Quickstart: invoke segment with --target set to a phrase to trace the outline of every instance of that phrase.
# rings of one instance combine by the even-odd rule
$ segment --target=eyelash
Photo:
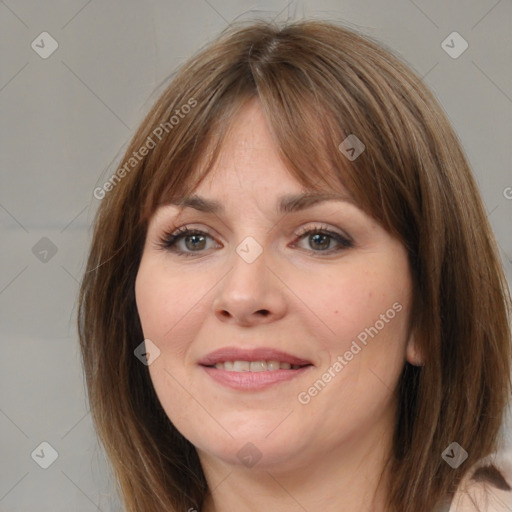
[[[161,249],[172,252],[179,256],[191,257],[205,251],[183,251],[176,248],[176,244],[182,239],[188,236],[197,235],[206,236],[212,238],[207,232],[195,229],[189,229],[186,225],[171,232],[166,232],[158,239],[158,245]],[[295,233],[294,236],[301,239],[308,235],[322,234],[330,237],[338,243],[340,247],[334,249],[322,250],[308,250],[308,252],[315,253],[315,255],[320,255],[325,254],[329,255],[335,253],[354,247],[353,241],[336,232],[330,230],[324,226],[310,228],[304,228]]]

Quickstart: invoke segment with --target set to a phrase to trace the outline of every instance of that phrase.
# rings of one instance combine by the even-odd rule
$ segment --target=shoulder
[[[457,492],[454,496],[449,512],[512,512],[512,451],[500,456],[486,459],[475,465],[461,483]]]

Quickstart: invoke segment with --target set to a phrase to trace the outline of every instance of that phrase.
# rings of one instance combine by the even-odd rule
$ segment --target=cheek
[[[135,299],[144,337],[153,341],[164,353],[172,349],[177,349],[176,337],[173,335],[173,347],[169,347],[164,341],[170,337],[169,333],[175,334],[180,318],[186,318],[187,302],[184,298],[184,293],[176,293],[180,288],[178,283],[170,282],[168,277],[159,266],[143,260],[140,266],[135,283]]]
[[[169,304],[172,298],[171,294],[164,293],[166,288],[160,277],[159,271],[146,264],[143,258],[135,282],[135,295],[137,308],[144,336],[155,341],[160,338],[165,329],[166,324],[168,324],[168,312],[173,310],[177,304]]]
[[[138,312],[144,336],[154,342],[160,350],[160,354],[148,368],[155,391],[168,416],[178,428],[189,423],[187,404],[190,396],[182,390],[189,387],[188,378],[184,371],[190,346],[190,340],[194,339],[196,331],[201,324],[197,315],[201,315],[202,304],[198,296],[198,291],[191,279],[173,275],[160,262],[143,258],[135,282],[135,295]],[[187,284],[186,290],[184,286],[185,280]]]
[[[179,333],[186,327],[195,325],[194,318],[201,309],[201,298],[204,298],[207,288],[201,285],[201,279],[197,276],[180,276],[172,273],[158,262],[145,261],[143,257],[136,279],[135,286],[136,305],[145,337],[153,339],[162,345],[172,332],[174,340],[180,337]]]
[[[315,379],[311,379],[309,388],[304,388],[300,400],[312,400],[308,406],[310,414],[324,418],[325,423],[333,426],[332,434],[335,438],[335,428],[352,429],[354,425],[362,425],[384,413],[391,406],[392,392],[398,381],[404,362],[409,309],[410,282],[406,268],[381,259],[381,264],[355,267],[336,278],[324,279],[326,292],[310,299],[308,305],[322,319],[323,331],[330,333],[322,338],[322,348],[326,356]],[[314,315],[306,315],[314,322]],[[328,384],[317,384],[320,379]],[[363,267],[373,269],[366,272]],[[303,281],[304,290],[307,283]]]
[[[294,293],[303,300],[304,308],[302,318],[318,325],[324,335],[320,338],[343,347],[344,343],[352,339],[377,323],[377,329],[382,332],[400,329],[407,314],[409,286],[407,275],[403,273],[396,273],[384,265],[375,268],[370,272],[358,265],[348,269],[344,269],[338,273],[331,272],[323,274],[317,273],[313,281],[308,275],[294,277]]]
[[[407,332],[410,304],[411,285],[406,266],[383,260],[380,265],[374,264],[370,273],[354,272],[346,278],[345,285],[347,290],[351,290],[350,294],[338,293],[338,297],[330,297],[337,305],[330,307],[327,322],[331,322],[334,330],[339,336],[333,339],[330,349],[332,362],[341,354],[347,366],[345,377],[351,376],[351,383],[362,392],[375,386],[382,386],[386,389],[393,389],[404,364],[407,339]]]
[[[197,271],[188,271],[176,272],[169,269],[168,262],[158,260],[154,257],[142,258],[135,284],[136,303],[144,337],[154,342],[160,350],[160,355],[149,367],[150,376],[157,394],[168,415],[176,425],[181,425],[181,417],[187,409],[188,394],[183,391],[183,385],[188,390],[192,385],[189,369],[193,359],[191,353],[193,342],[198,336],[208,312],[210,293],[215,283],[211,281],[211,277]]]
[[[321,353],[321,371],[336,375],[323,399],[335,399],[343,395],[345,403],[357,409],[358,405],[351,402],[356,396],[359,400],[371,402],[376,399],[375,409],[384,398],[378,394],[376,386],[385,394],[395,386],[405,360],[406,343],[411,285],[405,253],[391,251],[387,253],[363,253],[361,258],[352,262],[338,272],[316,273],[314,280],[306,274],[295,280],[297,296],[307,297],[301,319],[309,324],[306,328],[313,333]],[[326,379],[332,378],[327,374]]]

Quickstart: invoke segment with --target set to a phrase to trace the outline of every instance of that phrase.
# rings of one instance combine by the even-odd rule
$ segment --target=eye
[[[184,226],[171,233],[164,233],[162,237],[160,237],[158,245],[162,248],[168,251],[173,252],[179,255],[191,256],[195,255],[192,253],[199,253],[206,248],[208,238],[213,238],[206,232],[195,229],[191,229],[186,226]],[[179,245],[183,242],[185,247]]]
[[[354,246],[353,241],[349,238],[339,233],[333,231],[323,226],[318,227],[307,227],[294,234],[301,240],[307,238],[310,247],[309,251],[317,253],[322,252],[328,254],[336,253]],[[337,247],[330,247],[333,241]]]
[[[194,253],[201,254],[207,247],[207,243],[208,239],[212,240],[211,235],[204,231],[184,226],[174,231],[164,233],[159,239],[158,246],[165,250],[172,252],[180,256],[194,256]],[[307,249],[309,252],[330,254],[339,252],[346,249],[354,246],[351,239],[339,233],[333,231],[324,226],[318,226],[313,228],[307,227],[294,234],[297,238],[302,239],[308,238],[311,249]],[[330,246],[334,242],[335,247]],[[292,246],[297,245],[296,241]]]

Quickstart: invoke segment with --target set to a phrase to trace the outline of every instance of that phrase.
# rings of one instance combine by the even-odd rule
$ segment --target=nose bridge
[[[247,324],[263,318],[276,318],[283,314],[285,307],[285,299],[279,281],[273,274],[270,268],[270,249],[262,245],[253,236],[247,236],[235,247],[230,261],[231,267],[226,276],[219,285],[218,292],[213,305],[216,314],[224,318],[228,317],[241,323]]]
[[[240,300],[244,297],[254,300],[265,292],[265,288],[269,285],[267,273],[269,271],[267,267],[268,253],[268,247],[264,248],[254,237],[248,236],[241,241],[235,248],[230,262],[232,266],[227,276],[225,283],[225,289],[236,293]]]

